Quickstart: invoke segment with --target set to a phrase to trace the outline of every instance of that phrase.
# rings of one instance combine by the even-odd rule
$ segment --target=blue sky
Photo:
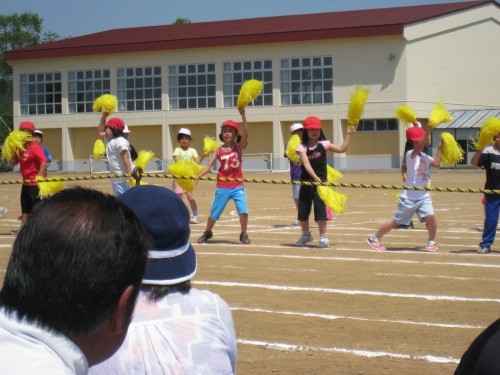
[[[0,14],[7,14],[20,13],[28,11],[38,14],[43,20],[43,31],[53,31],[62,37],[77,36],[117,28],[170,24],[178,18],[187,18],[194,22],[210,21],[283,15],[315,13],[361,9],[457,2],[462,1],[442,0],[244,0],[91,0],[0,0]]]

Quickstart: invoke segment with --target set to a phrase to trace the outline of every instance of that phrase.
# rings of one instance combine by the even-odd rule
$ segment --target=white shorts
[[[434,214],[433,206],[432,201],[429,195],[427,195],[420,199],[415,201],[405,198],[399,198],[398,205],[393,217],[393,221],[398,224],[409,225],[415,213],[419,219],[422,223],[427,222],[426,217]]]

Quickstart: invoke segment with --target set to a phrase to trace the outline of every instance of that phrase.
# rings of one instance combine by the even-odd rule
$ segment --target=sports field
[[[209,289],[220,294],[232,307],[238,339],[238,374],[451,374],[471,340],[485,327],[500,316],[500,242],[496,241],[489,255],[476,255],[482,228],[483,216],[482,195],[474,193],[431,192],[438,221],[438,253],[427,253],[421,250],[427,242],[426,226],[414,220],[415,229],[393,230],[382,240],[389,251],[377,253],[366,244],[365,239],[391,217],[397,203],[396,190],[365,188],[337,188],[348,196],[346,212],[336,215],[328,225],[329,249],[315,249],[318,237],[317,226],[312,225],[314,240],[311,247],[297,248],[294,244],[301,230],[290,225],[296,217],[290,185],[246,183],[250,213],[248,230],[252,245],[239,245],[239,221],[231,202],[214,229],[214,237],[208,244],[198,245],[196,241],[204,229],[215,186],[213,181],[200,181],[195,191],[202,223],[192,226],[192,238],[198,257],[198,271],[194,283],[196,287]],[[5,217],[0,219],[0,277],[2,281],[14,237],[8,233],[18,226],[20,185],[0,185],[0,204],[9,209]],[[468,170],[459,171],[439,170],[432,173],[432,186],[440,187],[483,188],[485,172]],[[402,185],[399,172],[346,172],[341,182]],[[110,192],[109,180],[88,180],[66,185],[83,185]],[[288,180],[288,173],[246,173],[245,178],[254,178]],[[170,187],[171,179],[146,177],[145,181]],[[0,180],[19,180],[19,173],[2,173]]]

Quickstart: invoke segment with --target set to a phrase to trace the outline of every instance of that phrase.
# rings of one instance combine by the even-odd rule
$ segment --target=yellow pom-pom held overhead
[[[446,123],[451,121],[453,120],[453,116],[447,111],[444,105],[443,101],[439,101],[434,107],[429,117],[428,126],[432,129],[433,129],[438,125],[442,123]]]
[[[255,79],[251,79],[244,82],[240,90],[239,95],[237,101],[237,108],[245,108],[248,104],[254,100],[259,96],[263,89],[263,82]]]
[[[414,110],[408,105],[406,104],[401,106],[396,109],[395,114],[396,118],[408,124],[412,124],[418,121],[415,113]]]
[[[197,163],[192,160],[184,160],[182,159],[172,164],[168,165],[168,170],[170,174],[175,176],[192,177],[198,177],[203,167]],[[195,190],[196,184],[196,180],[188,179],[174,179],[186,192],[191,192]]]
[[[106,148],[104,143],[102,139],[101,140],[100,138],[96,140],[93,147],[93,156],[94,160],[98,161],[102,155],[103,156],[104,156],[106,152]]]
[[[456,141],[452,134],[445,132],[444,131],[441,135],[442,152],[441,163],[444,166],[452,166],[459,162],[463,160],[464,156],[464,151],[461,147]]]
[[[482,124],[478,138],[474,143],[476,150],[482,150],[486,147],[492,144],[494,136],[500,132],[500,119],[493,117],[484,121],[484,123]]]
[[[100,96],[94,101],[92,108],[94,112],[100,112],[100,111],[109,113],[110,114],[116,111],[118,105],[118,101],[116,97],[116,96],[109,94],[104,94]]]
[[[364,111],[364,107],[369,94],[369,89],[363,88],[360,86],[356,86],[353,94],[351,94],[350,101],[348,108],[348,127],[355,131],[357,129],[360,120]]]
[[[299,155],[296,152],[297,149],[301,142],[300,138],[297,134],[293,134],[290,138],[287,144],[286,151],[286,157],[292,162],[296,164],[298,164],[300,161]]]
[[[204,145],[203,150],[203,154],[206,155],[207,155],[215,151],[218,147],[222,145],[222,142],[217,141],[213,138],[209,136],[205,136],[204,140],[203,141]]]

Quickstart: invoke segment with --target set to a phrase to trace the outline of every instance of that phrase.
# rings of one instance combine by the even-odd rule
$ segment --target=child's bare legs
[[[376,235],[378,238],[382,238],[385,234],[389,233],[392,229],[396,228],[399,224],[395,222],[392,219],[381,226],[377,232]]]
[[[299,221],[301,228],[303,234],[307,234],[310,233],[309,221],[307,220],[303,220],[305,221]]]
[[[197,204],[194,198],[194,196],[192,192],[188,192],[187,194],[186,192],[186,196],[190,205],[193,216],[197,216]]]
[[[321,221],[317,221],[317,225],[318,223],[320,237],[325,236],[326,236],[327,221],[325,220],[319,220]]]
[[[430,215],[426,217],[427,223],[428,233],[429,237],[429,241],[434,241],[437,233],[437,221],[435,215]]]
[[[239,217],[240,221],[241,233],[245,233],[247,232],[248,220],[248,214],[240,214]]]
[[[216,222],[215,219],[214,221],[210,215],[207,221],[207,224],[205,232],[211,232]]]

